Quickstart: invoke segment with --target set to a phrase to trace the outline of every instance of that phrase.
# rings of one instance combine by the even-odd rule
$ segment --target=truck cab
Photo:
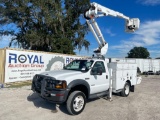
[[[81,79],[82,81],[86,81],[90,87],[90,91],[89,93],[90,95],[93,94],[100,92],[105,91],[109,88],[109,76],[108,69],[107,65],[104,60],[98,59],[88,59],[84,60],[75,60],[66,66],[65,65],[64,70],[71,70],[80,72],[79,75],[76,74],[72,76],[69,77],[71,77],[69,82],[68,84],[76,78],[77,79]]]

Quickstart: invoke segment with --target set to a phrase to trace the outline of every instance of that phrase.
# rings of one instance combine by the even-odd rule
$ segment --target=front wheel
[[[77,115],[81,113],[85,107],[86,101],[86,97],[84,93],[80,91],[75,91],[71,93],[67,101],[67,109],[69,113],[73,115]]]
[[[129,95],[130,91],[130,84],[127,82],[126,82],[122,91],[121,90],[121,94],[123,97],[127,97]]]

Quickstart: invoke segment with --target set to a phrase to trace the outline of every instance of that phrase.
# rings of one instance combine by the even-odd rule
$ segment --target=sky
[[[107,16],[101,17],[96,19],[97,22],[107,43],[109,44],[108,51],[106,55],[106,57],[113,58],[122,58],[126,57],[128,52],[134,47],[137,46],[137,47],[141,46],[147,48],[150,53],[150,57],[153,58],[160,57],[160,13],[159,15],[160,7],[160,0],[91,0],[91,2],[95,2],[106,7],[115,11],[117,11],[131,18],[139,18],[140,20],[140,29],[133,33],[126,33],[125,30],[125,20],[119,18]],[[88,51],[83,48],[80,52],[76,49],[75,51],[77,55],[86,56],[90,56],[93,54],[93,50],[97,48],[98,44],[96,40],[91,32],[87,32],[89,33],[84,37],[90,42],[91,45],[89,47],[89,51]],[[12,36],[2,36],[0,39],[1,39],[0,44],[0,48],[2,48],[7,47]],[[16,29],[14,25],[12,25],[12,29]],[[8,26],[9,30],[10,26]]]

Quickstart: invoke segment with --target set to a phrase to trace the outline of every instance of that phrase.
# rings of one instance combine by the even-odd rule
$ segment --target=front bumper
[[[40,95],[42,98],[48,101],[55,103],[64,103],[65,102],[67,98],[68,92],[67,90],[55,91],[57,90],[52,91],[48,91],[44,89],[42,93]]]
[[[32,91],[38,93],[40,96],[41,97],[46,100],[50,102],[57,103],[59,103],[60,104],[65,102],[67,98],[69,91],[69,89],[54,89],[50,90],[46,89],[46,81],[44,80],[42,80],[41,83],[37,83],[39,84],[35,83],[38,81],[33,81],[32,84],[32,88],[30,89],[34,90]]]

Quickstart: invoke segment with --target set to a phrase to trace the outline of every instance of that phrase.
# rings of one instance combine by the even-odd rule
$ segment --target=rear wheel
[[[129,95],[130,91],[130,84],[127,82],[126,82],[122,91],[121,90],[121,94],[123,97],[127,97]]]
[[[75,91],[71,93],[67,101],[67,109],[69,113],[73,115],[77,115],[81,113],[85,107],[86,101],[86,97],[84,93],[80,91]]]

